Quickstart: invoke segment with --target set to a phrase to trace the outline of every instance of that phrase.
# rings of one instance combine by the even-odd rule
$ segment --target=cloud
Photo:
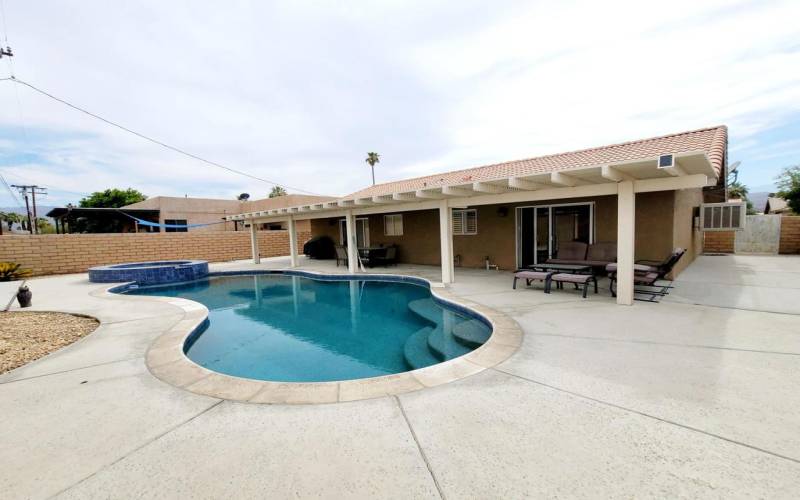
[[[304,2],[195,2],[143,2],[120,4],[96,0],[72,3],[13,2],[5,5],[17,76],[104,116],[209,159],[288,185],[324,194],[347,194],[370,182],[364,153],[375,149],[383,156],[375,171],[379,181],[568,150],[724,123],[731,126],[731,147],[745,155],[743,178],[757,180],[765,153],[748,159],[753,143],[768,150],[774,129],[800,126],[800,29],[796,22],[800,9],[798,2],[675,1],[655,6],[648,2],[399,2],[360,4]],[[244,191],[260,197],[270,186],[207,166],[128,135],[24,89],[0,81],[0,173],[28,177],[55,189],[83,192],[114,186],[133,186],[149,194],[230,197]],[[75,201],[75,196],[63,192],[47,202]],[[762,172],[769,175],[776,167],[770,164]]]

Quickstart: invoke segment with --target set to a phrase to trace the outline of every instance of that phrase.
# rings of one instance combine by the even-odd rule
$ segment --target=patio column
[[[454,279],[453,246],[451,210],[446,199],[440,200],[439,213],[440,239],[441,259],[442,284],[447,284],[452,283]]]
[[[289,231],[290,261],[290,267],[294,268],[298,266],[297,238],[295,219],[291,216],[288,222]]]
[[[348,271],[352,274],[356,273],[358,268],[358,254],[357,247],[356,228],[355,217],[352,211],[348,211],[345,216],[346,234],[346,245],[348,260]]]
[[[633,292],[635,232],[635,195],[632,181],[618,182],[618,218],[617,223],[618,227],[617,244],[618,249],[617,262],[617,304],[624,305],[633,305]]]
[[[255,221],[251,221],[250,227],[251,235],[251,250],[253,262],[255,264],[259,264],[260,260],[258,240],[257,233],[257,226]]]

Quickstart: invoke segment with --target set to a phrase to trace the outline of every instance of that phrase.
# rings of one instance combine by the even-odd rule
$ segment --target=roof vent
[[[657,168],[661,169],[666,168],[671,168],[675,166],[674,155],[670,154],[666,154],[664,155],[660,155],[658,159],[658,164]]]

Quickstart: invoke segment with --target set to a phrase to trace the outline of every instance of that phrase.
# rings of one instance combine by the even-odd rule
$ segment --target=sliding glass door
[[[369,226],[367,218],[357,218],[355,222],[356,224],[356,233],[357,247],[362,248],[369,247]],[[345,220],[340,220],[340,244],[347,247],[347,233]]]
[[[564,242],[577,241],[592,243],[594,239],[593,203],[580,203],[578,204],[564,204],[517,208],[517,255],[518,265],[522,267],[543,262],[551,258],[557,258],[560,244]]]

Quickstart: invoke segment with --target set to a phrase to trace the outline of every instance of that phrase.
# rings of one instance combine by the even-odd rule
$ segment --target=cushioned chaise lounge
[[[656,285],[656,281],[663,279],[671,272],[674,266],[680,259],[686,250],[682,248],[677,248],[662,262],[642,260],[637,261],[634,265],[634,285],[657,288],[657,290],[634,290],[637,292],[654,296],[663,296],[668,294],[669,286]],[[610,285],[610,289],[612,296],[616,296],[616,292],[615,287],[617,279],[617,263],[606,264],[606,270],[611,281]]]
[[[516,289],[517,281],[519,279],[524,279],[526,283],[526,286],[530,286],[532,281],[542,281],[545,285],[544,289],[545,293],[550,293],[550,277],[556,273],[551,271],[547,272],[543,271],[520,270],[516,272],[515,271],[512,289]]]
[[[563,288],[563,283],[573,283],[576,289],[582,289],[582,294],[583,298],[587,298],[587,294],[590,283],[594,283],[594,294],[598,293],[597,278],[592,274],[580,274],[556,273],[551,276],[545,291],[548,293],[553,282],[556,282],[557,288]]]

